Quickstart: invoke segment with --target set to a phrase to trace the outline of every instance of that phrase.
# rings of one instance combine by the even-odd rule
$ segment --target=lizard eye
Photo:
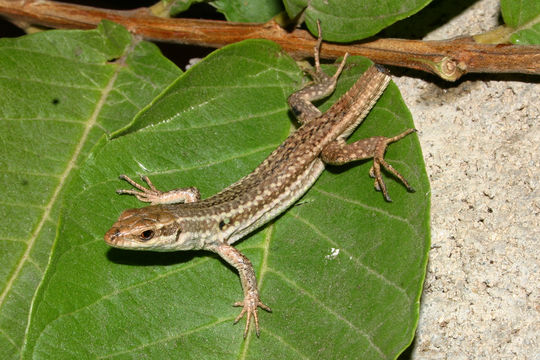
[[[139,236],[139,238],[143,241],[147,241],[153,238],[154,234],[154,231],[149,229],[142,232]]]

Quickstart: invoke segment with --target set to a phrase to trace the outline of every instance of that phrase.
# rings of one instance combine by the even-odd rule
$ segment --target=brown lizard
[[[323,114],[310,102],[329,96],[335,89],[337,80],[345,65],[347,53],[335,74],[329,78],[321,69],[319,55],[322,40],[319,26],[319,38],[314,50],[315,70],[311,75],[315,81],[289,97],[288,104],[302,125],[262,162],[253,172],[211,197],[201,200],[197,188],[185,188],[164,192],[158,191],[146,176],[141,177],[149,188],[145,188],[124,175],[120,177],[139,190],[117,190],[121,194],[132,194],[142,201],[153,205],[124,211],[105,236],[105,241],[113,247],[139,250],[170,251],[201,249],[208,250],[216,253],[238,270],[245,298],[233,305],[243,307],[235,322],[247,315],[244,338],[248,333],[252,318],[255,323],[256,333],[259,337],[258,307],[271,311],[260,299],[254,269],[249,259],[231,245],[283,212],[299,199],[313,184],[322,172],[326,164],[344,164],[352,161],[373,158],[373,165],[369,174],[375,178],[375,188],[381,191],[387,201],[391,201],[381,174],[381,166],[396,176],[409,191],[414,191],[403,177],[383,159],[388,144],[401,139],[416,130],[408,129],[394,137],[372,137],[348,144],[344,141],[364,119],[389,83],[390,77],[377,65],[370,66],[348,92]]]

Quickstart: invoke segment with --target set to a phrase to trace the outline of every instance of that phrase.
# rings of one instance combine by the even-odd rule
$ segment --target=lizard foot
[[[195,202],[200,200],[200,194],[197,188],[193,187],[187,188],[177,189],[165,192],[158,190],[153,184],[147,176],[141,176],[141,179],[149,186],[146,188],[125,175],[120,175],[119,178],[126,181],[138,190],[117,190],[117,194],[127,194],[132,195],[142,202],[147,202],[153,205],[162,204],[169,204]]]
[[[252,317],[255,323],[256,333],[257,337],[259,337],[260,333],[258,317],[258,307],[259,307],[269,312],[273,311],[269,307],[260,301],[258,294],[252,293],[245,296],[244,301],[234,303],[233,306],[244,307],[240,313],[236,318],[234,322],[236,324],[246,313],[246,323],[244,332],[243,337],[246,338],[248,333]]]
[[[399,140],[408,135],[416,131],[416,129],[409,129],[400,134],[391,138],[381,137],[380,140],[375,149],[375,153],[373,157],[373,165],[371,168],[369,173],[372,178],[375,178],[375,182],[374,186],[377,191],[382,191],[384,197],[386,201],[390,202],[392,201],[388,194],[387,189],[382,177],[380,169],[382,165],[385,169],[391,173],[402,182],[409,192],[415,192],[415,191],[401,174],[388,163],[384,159],[384,154],[388,145]]]

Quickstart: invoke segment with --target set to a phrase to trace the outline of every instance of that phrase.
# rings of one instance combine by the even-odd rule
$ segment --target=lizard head
[[[166,205],[154,205],[141,208],[131,209],[125,210],[118,219],[104,236],[105,242],[112,247],[137,250],[170,251],[191,249],[195,247],[186,237],[187,234],[182,234],[183,229],[176,216],[169,211]]]

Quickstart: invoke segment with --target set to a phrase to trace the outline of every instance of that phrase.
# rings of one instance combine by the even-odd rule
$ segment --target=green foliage
[[[204,2],[204,0],[176,0],[166,1],[162,0],[162,2],[165,2],[170,3],[170,15],[173,16],[177,15],[183,12],[188,10],[192,4],[194,4]]]
[[[268,21],[278,14],[283,10],[283,3],[279,0],[251,0],[247,1],[243,0],[216,0],[207,2],[215,8],[223,14],[228,21],[241,22],[264,22]],[[176,16],[188,10],[191,5],[196,3],[205,2],[204,0],[171,0],[170,15],[172,16]]]
[[[324,39],[329,41],[342,42],[348,42],[367,38],[376,34],[381,30],[416,13],[429,4],[432,0],[391,0],[377,1],[355,0],[348,1],[326,0],[284,0],[283,4],[276,0],[257,0],[253,1],[233,0],[216,0],[207,2],[217,8],[229,21],[248,22],[265,22],[277,15],[284,7],[289,18],[298,18],[304,20],[306,25],[313,35],[317,35],[317,19],[321,21]],[[512,29],[501,34],[505,39],[509,38],[512,43],[519,44],[540,44],[540,0],[501,0],[501,12],[506,25]],[[173,0],[170,15],[177,15],[188,9],[192,3],[200,2],[203,0]]]
[[[230,305],[243,296],[237,274],[214,255],[205,252],[151,253],[109,249],[102,237],[123,209],[142,205],[133,198],[116,196],[114,189],[127,187],[116,178],[120,174],[147,174],[161,190],[196,185],[206,198],[247,174],[289,134],[292,124],[285,98],[302,86],[303,76],[294,61],[273,43],[259,40],[245,41],[216,51],[180,77],[180,71],[159,54],[151,43],[134,41],[124,29],[107,22],[94,31],[53,31],[0,42],[0,95],[6,100],[0,111],[0,120],[8,131],[0,133],[2,176],[9,189],[4,197],[2,235],[0,239],[1,270],[0,354],[6,359],[23,357],[36,359],[109,358],[313,358],[394,358],[411,342],[418,317],[419,301],[429,246],[429,187],[419,146],[415,135],[390,146],[386,157],[418,190],[412,195],[390,177],[385,177],[394,203],[385,203],[368,176],[370,162],[338,168],[330,167],[300,202],[272,223],[243,240],[237,246],[254,262],[264,302],[273,308],[273,314],[261,312],[261,338],[242,339],[243,325],[231,325],[239,310]],[[394,135],[414,125],[395,85],[391,84],[352,139],[376,135]],[[320,105],[324,110],[345,92],[370,64],[364,59],[352,58],[332,97]],[[128,125],[111,140],[104,137]],[[327,65],[327,72],[335,71],[335,66]]]
[[[283,10],[282,2],[278,0],[252,0],[248,1],[244,0],[216,0],[211,3],[220,12],[224,14],[227,20],[237,22],[266,22]]]
[[[355,0],[348,1],[330,0],[317,0],[313,1],[303,0],[285,0],[284,4],[288,14],[292,19],[303,12],[306,25],[312,34],[317,34],[317,20],[320,20],[324,39],[329,41],[346,42],[364,39],[377,33],[386,27],[419,11],[431,2],[431,0],[389,0],[377,1]]]
[[[510,41],[515,44],[525,44],[536,45],[540,44],[540,1],[536,0],[501,0],[501,13],[506,24],[514,29],[514,31],[510,37]]]
[[[431,0],[385,0],[381,1],[351,0],[347,1],[329,0],[284,0],[283,4],[277,0],[217,0],[208,2],[226,16],[226,20],[244,22],[266,22],[279,13],[284,7],[289,18],[302,18],[313,35],[317,35],[317,18],[321,21],[324,39],[329,41],[346,42],[364,39],[377,33],[386,27],[419,11],[431,2]],[[174,0],[171,9],[171,15],[177,15],[188,9],[191,4],[200,1],[196,0]]]
[[[6,220],[1,223],[0,248],[0,359],[18,358],[24,341],[30,308],[37,288],[42,282],[57,229],[61,200],[73,196],[65,193],[66,185],[76,169],[83,163],[100,137],[128,124],[136,113],[145,106],[182,72],[161,55],[153,44],[135,41],[125,29],[112,23],[104,23],[92,31],[50,31],[14,39],[0,39],[0,96],[2,103],[0,110],[0,122],[3,130],[0,134],[0,176],[2,180],[1,217]]]

